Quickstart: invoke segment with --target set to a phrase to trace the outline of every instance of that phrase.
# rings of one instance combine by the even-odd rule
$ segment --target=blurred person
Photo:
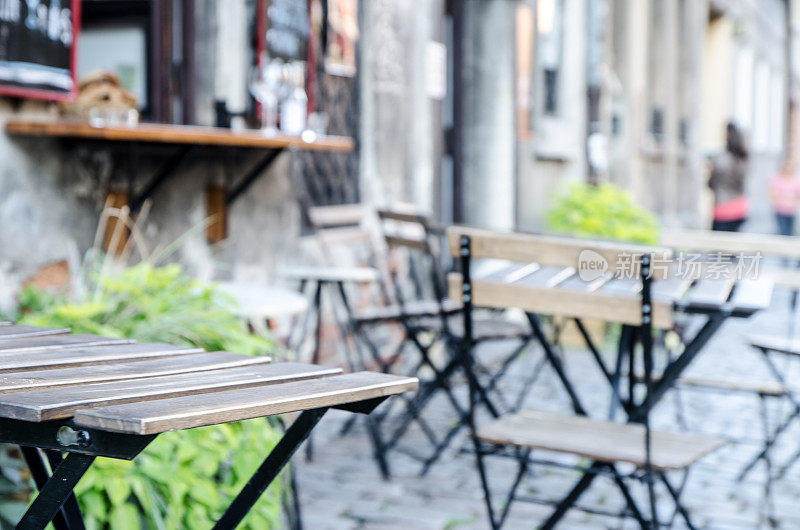
[[[788,236],[794,233],[795,216],[800,204],[800,180],[797,174],[795,164],[792,160],[787,160],[778,173],[771,177],[769,184],[769,191],[770,199],[775,215],[779,234]]]
[[[708,184],[714,193],[713,230],[722,231],[738,231],[746,220],[749,212],[749,204],[744,192],[746,174],[747,174],[749,154],[742,133],[734,123],[728,123],[726,127],[726,144],[725,151],[711,160],[711,172]]]

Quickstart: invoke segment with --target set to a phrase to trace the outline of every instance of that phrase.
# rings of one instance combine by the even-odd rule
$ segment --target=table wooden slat
[[[342,373],[340,369],[297,363],[276,363],[156,377],[54,388],[49,388],[0,394],[0,417],[36,422],[69,417],[79,408],[143,402],[166,397],[190,396],[195,399],[202,399],[201,394],[220,389],[241,388],[321,377]]]
[[[717,279],[702,279],[697,282],[685,298],[686,302],[694,306],[716,308],[724,304],[728,299],[735,282],[734,276],[726,277]]]
[[[800,269],[788,269],[766,268],[760,272],[760,277],[772,280],[776,286],[792,289],[800,289]]]
[[[735,255],[741,254],[754,255],[760,252],[762,255],[784,257],[794,259],[800,259],[800,242],[795,237],[766,234],[760,234],[736,232],[727,232],[703,230],[665,230],[661,236],[661,244],[672,248],[713,253],[720,252]]]
[[[655,298],[672,301],[681,299],[693,282],[690,279],[678,277],[672,277],[665,280],[658,280],[653,282],[652,287],[652,296]]]
[[[73,417],[77,425],[110,431],[143,435],[203,426],[323,407],[333,407],[355,402],[384,397],[416,389],[418,383],[415,378],[379,373],[359,372],[303,381],[212,392],[205,394],[78,410]]]
[[[583,281],[578,274],[573,275],[564,281],[558,284],[558,288],[588,292],[593,292],[599,289],[613,278],[613,274],[607,272],[595,279],[590,281]]]
[[[7,372],[58,367],[63,366],[90,365],[99,363],[162,357],[202,352],[202,349],[186,346],[178,346],[162,344],[147,344],[124,343],[112,345],[84,348],[55,350],[57,349],[28,352],[24,355],[16,354],[6,354],[0,355],[0,372]]]
[[[52,328],[32,326],[22,325],[5,325],[0,327],[0,342],[8,340],[32,337],[47,336],[54,335],[69,334],[71,330],[68,328]]]
[[[34,337],[12,340],[0,340],[0,359],[7,354],[15,354],[49,350],[59,350],[77,348],[82,348],[118,344],[125,344],[134,342],[133,340],[127,339],[123,339],[111,338],[88,334],[72,334],[68,335],[63,335]]]
[[[133,360],[129,362],[109,362],[77,367],[68,367],[0,373],[0,392],[24,390],[28,389],[103,382],[195,372],[252,365],[271,362],[269,357],[239,355],[225,352],[216,352],[210,353],[202,352],[184,355],[177,359],[172,356],[150,358],[143,360]]]
[[[4,326],[11,325],[11,322],[7,321],[0,321],[0,326]]]
[[[600,293],[627,296],[636,296],[641,290],[641,282],[639,279],[629,278],[614,278],[603,286],[600,290]]]
[[[731,302],[735,309],[746,311],[758,311],[769,307],[771,301],[774,282],[768,278],[760,278],[756,279],[743,279],[737,282],[735,288],[733,295],[731,297]]]
[[[551,288],[558,285],[572,277],[575,273],[574,267],[548,266],[542,266],[530,274],[510,279],[504,280],[508,283],[515,283],[530,286],[539,286]]]
[[[474,277],[487,280],[513,282],[518,280],[535,272],[540,269],[539,265],[535,263],[524,264],[503,262],[502,266],[487,273],[477,272]]]

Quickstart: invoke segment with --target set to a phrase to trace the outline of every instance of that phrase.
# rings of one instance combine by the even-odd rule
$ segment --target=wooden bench
[[[365,372],[343,374],[340,369],[301,363],[269,363],[270,359],[219,352],[208,353],[196,348],[156,344],[142,344],[120,339],[108,339],[91,335],[70,335],[63,329],[5,325],[0,340],[0,441],[52,452],[66,452],[68,456],[49,478],[39,475],[37,481],[40,492],[17,527],[42,529],[55,517],[74,520],[76,505],[70,511],[60,507],[71,500],[71,492],[97,455],[131,460],[160,433],[294,412],[302,413],[214,528],[235,528],[328,408],[368,413],[387,397],[417,388],[415,378]],[[35,452],[26,451],[26,460],[41,457]],[[33,469],[43,464],[30,460]]]

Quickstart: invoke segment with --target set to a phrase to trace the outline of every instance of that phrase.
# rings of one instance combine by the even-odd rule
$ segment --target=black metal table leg
[[[20,446],[21,452],[30,472],[39,491],[43,489],[50,477],[50,475],[44,463],[44,459],[42,458],[42,454],[38,448],[25,446]],[[67,518],[65,511],[62,507],[58,511],[53,519],[53,525],[56,530],[71,530],[70,523]]]
[[[241,522],[267,488],[289,461],[299,446],[307,437],[328,409],[328,407],[304,411],[292,424],[258,469],[245,485],[215,525],[213,530],[234,530]]]
[[[67,520],[70,530],[85,530],[82,514],[75,495],[71,494],[65,502],[62,508]],[[50,465],[51,472],[55,471],[63,462],[62,454],[59,451],[49,450],[44,451]]]
[[[96,457],[75,453],[70,453],[65,460],[61,463],[41,490],[16,527],[17,530],[42,530],[52,521],[61,508],[63,504],[72,494],[74,488],[91,465]]]

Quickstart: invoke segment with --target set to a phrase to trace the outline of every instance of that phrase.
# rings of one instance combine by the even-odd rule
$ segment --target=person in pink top
[[[795,170],[795,165],[791,160],[787,160],[779,172],[770,178],[769,186],[770,199],[774,210],[778,227],[778,233],[781,235],[793,235],[794,231],[795,216],[800,204],[800,180]]]

